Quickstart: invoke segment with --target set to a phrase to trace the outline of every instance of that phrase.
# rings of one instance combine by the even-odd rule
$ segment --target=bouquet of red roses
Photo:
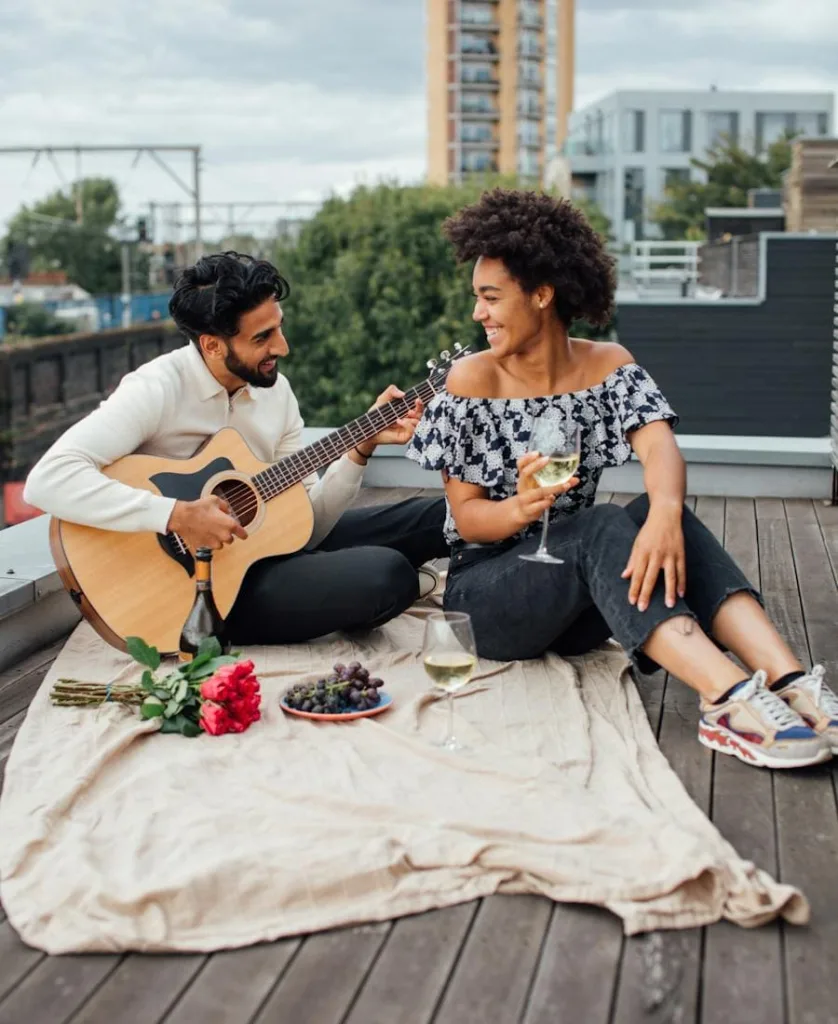
[[[161,679],[155,675],[161,664],[160,653],[138,637],[126,638],[128,653],[145,668],[139,684],[96,684],[67,679],[59,679],[52,688],[51,701],[58,705],[96,705],[110,701],[139,705],[143,719],[160,718],[160,731],[194,737],[204,732],[214,736],[242,732],[260,718],[260,689],[252,660],[239,661],[235,656],[223,654],[219,643],[214,637],[203,641],[192,661],[182,664]]]

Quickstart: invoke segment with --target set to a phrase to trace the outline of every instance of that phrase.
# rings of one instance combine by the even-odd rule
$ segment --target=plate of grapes
[[[301,717],[321,721],[343,722],[376,715],[386,710],[393,702],[392,696],[383,692],[383,680],[372,676],[368,669],[356,661],[346,665],[339,663],[334,664],[331,672],[320,677],[311,676],[289,688],[280,699],[280,706],[284,712]]]

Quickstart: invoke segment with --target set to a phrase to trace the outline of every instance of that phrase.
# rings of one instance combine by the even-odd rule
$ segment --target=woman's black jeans
[[[445,597],[445,608],[470,613],[480,656],[503,661],[540,657],[547,649],[565,655],[584,654],[613,636],[644,674],[660,667],[641,651],[650,634],[664,621],[675,616],[692,616],[709,636],[716,611],[729,596],[745,591],[761,602],[761,597],[710,531],[685,506],[683,516],[687,582],[685,599],[677,599],[673,608],[667,608],[662,573],[644,613],[628,602],[630,580],[621,578],[640,528],[645,522],[650,505],[645,494],[624,507],[611,504],[597,505],[550,524],[548,547],[551,553],[565,560],[563,565],[533,563],[519,559],[519,554],[536,550],[538,537],[497,545],[453,546]]]

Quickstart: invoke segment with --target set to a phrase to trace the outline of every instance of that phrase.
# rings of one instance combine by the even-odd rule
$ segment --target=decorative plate
[[[380,702],[375,707],[360,711],[341,713],[314,713],[291,708],[281,698],[279,703],[282,710],[288,714],[313,720],[341,722],[374,716],[386,710],[393,702],[393,698],[388,694],[380,691]]]

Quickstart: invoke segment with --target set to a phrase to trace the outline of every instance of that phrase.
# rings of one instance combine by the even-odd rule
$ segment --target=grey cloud
[[[272,85],[277,82],[307,82],[327,90],[342,89],[399,96],[417,92],[423,85],[424,39],[422,0],[407,3],[376,0],[321,0],[279,3],[256,0],[230,5],[226,17],[154,17],[162,8],[162,0],[139,9],[120,0],[114,0],[107,15],[91,23],[52,21],[46,11],[23,10],[0,16],[0,53],[3,57],[5,88],[43,88],[45,70],[51,75],[64,71],[82,75],[124,79],[127,72],[136,77],[138,88],[147,76],[170,79],[204,75],[220,82]],[[35,47],[38,60],[31,59]]]

